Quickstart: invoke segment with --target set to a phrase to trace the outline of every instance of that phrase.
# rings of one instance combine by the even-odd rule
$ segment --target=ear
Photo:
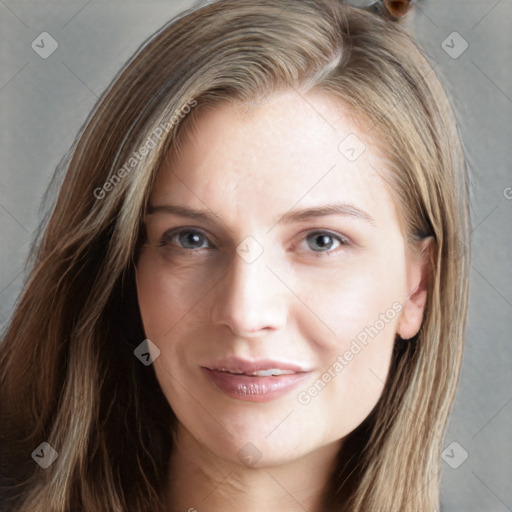
[[[405,340],[413,338],[419,331],[423,320],[423,316],[427,300],[428,286],[432,268],[431,259],[431,254],[433,242],[433,238],[429,237],[417,242],[417,248],[408,250],[407,263],[407,287],[408,293],[405,301],[397,331],[400,337]]]

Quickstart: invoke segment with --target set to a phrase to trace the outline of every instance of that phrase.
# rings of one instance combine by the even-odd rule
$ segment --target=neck
[[[166,512],[240,512],[253,512],[265,510],[278,510],[282,512],[320,512],[330,475],[333,470],[337,453],[340,447],[340,442],[330,444],[294,461],[268,467],[247,467],[240,462],[220,458],[200,445],[189,433],[181,429],[171,457],[168,478],[168,488],[165,500],[167,504]]]

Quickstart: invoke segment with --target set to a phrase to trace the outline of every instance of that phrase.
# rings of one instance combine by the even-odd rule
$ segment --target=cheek
[[[159,258],[153,250],[148,250],[139,256],[136,271],[136,280],[138,301],[146,337],[156,344],[160,350],[160,356],[154,361],[153,366],[157,379],[171,407],[175,408],[174,397],[179,396],[180,390],[175,377],[183,366],[183,359],[180,354],[180,344],[174,341],[183,336],[182,331],[187,328],[189,318],[199,300],[197,290],[190,282],[189,276],[181,272],[169,272],[168,263]]]
[[[304,418],[329,418],[327,437],[334,439],[338,439],[350,433],[366,419],[381,397],[390,366],[400,308],[400,303],[396,302],[384,309],[374,305],[370,310],[353,306],[332,317],[332,323],[339,334],[335,337],[325,338],[311,337],[317,341],[316,354],[321,361],[318,372],[306,388],[301,389],[297,398],[302,407],[307,405]]]
[[[148,250],[139,257],[136,274],[137,292],[140,310],[146,337],[156,344],[160,351],[160,356],[153,362],[157,378],[169,401],[173,405],[171,398],[181,395],[182,389],[175,383],[191,379],[197,378],[196,374],[190,374],[197,368],[190,368],[190,361],[201,360],[208,337],[208,321],[206,317],[208,311],[205,306],[208,302],[208,294],[219,279],[216,270],[192,265],[180,266],[169,261],[152,250]]]
[[[301,390],[297,401],[306,408],[308,418],[315,418],[328,416],[334,420],[329,425],[333,439],[346,435],[358,426],[369,414],[380,398],[390,366],[395,337],[402,307],[404,272],[399,259],[393,262],[353,265],[345,272],[338,272],[336,276],[317,281],[316,286],[309,289],[311,300],[309,304],[312,311],[318,312],[321,322],[311,315],[303,315],[301,329],[309,340],[314,340],[312,347],[320,363],[320,370],[308,387]],[[324,326],[320,331],[319,325]]]
[[[137,266],[136,276],[138,300],[146,336],[151,339],[163,341],[189,314],[200,309],[197,307],[206,296],[210,287],[211,276],[195,271],[189,267],[181,268],[173,266],[172,273],[169,269],[170,264],[150,251],[140,256]]]
[[[304,301],[309,310],[309,314],[294,314],[301,324],[302,330],[309,333],[309,338],[316,341],[317,348],[330,355],[345,350],[352,340],[359,336],[364,338],[364,330],[376,325],[379,332],[383,331],[388,338],[393,339],[398,323],[404,295],[405,277],[405,265],[398,254],[393,258],[385,258],[380,257],[363,258],[359,261],[353,261],[344,268],[331,272],[317,273],[314,280],[310,278],[296,281],[296,286],[302,296],[308,298]]]

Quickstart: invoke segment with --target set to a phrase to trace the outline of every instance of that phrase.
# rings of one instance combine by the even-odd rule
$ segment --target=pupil
[[[330,235],[324,234],[317,236],[317,241],[319,241],[320,242],[316,244],[322,248],[328,248],[332,245],[332,241]]]
[[[197,244],[200,242],[200,238],[198,234],[193,232],[186,232],[185,237],[185,245],[189,244],[193,246],[195,245],[193,244]]]

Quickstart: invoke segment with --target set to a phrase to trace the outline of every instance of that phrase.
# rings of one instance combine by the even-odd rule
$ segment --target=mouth
[[[203,372],[216,389],[233,398],[246,401],[263,402],[276,399],[288,393],[307,377],[312,372],[304,365],[272,360],[249,361],[236,358],[230,358],[200,367]]]
[[[265,370],[245,371],[235,371],[229,370],[225,368],[208,368],[209,370],[214,371],[218,371],[228,373],[235,375],[241,375],[263,377],[273,376],[286,375],[297,373],[290,370],[287,370],[275,368]]]

